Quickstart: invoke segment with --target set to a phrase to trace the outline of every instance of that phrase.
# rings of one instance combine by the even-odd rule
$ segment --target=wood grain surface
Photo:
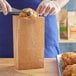
[[[52,58],[46,59],[48,58],[44,59],[44,68],[38,69],[22,70],[15,70],[14,67],[14,59],[0,59],[0,76],[59,76],[57,66],[56,59],[50,59]]]

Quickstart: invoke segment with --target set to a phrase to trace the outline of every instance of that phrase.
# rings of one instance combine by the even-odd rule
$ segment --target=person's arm
[[[60,6],[60,8],[64,7],[69,1],[70,0],[56,0],[56,1]]]
[[[37,9],[38,14],[40,15],[44,14],[45,16],[50,15],[57,14],[63,6],[69,2],[69,0],[53,0],[55,1],[47,0],[43,0],[39,5]]]
[[[7,15],[7,13],[12,11],[10,4],[5,0],[0,0],[0,8],[2,8],[4,15]]]

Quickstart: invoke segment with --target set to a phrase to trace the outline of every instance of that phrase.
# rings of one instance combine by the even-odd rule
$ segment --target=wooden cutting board
[[[56,59],[50,58],[45,58],[44,61],[44,68],[37,69],[23,70],[13,70],[15,69],[11,66],[14,66],[14,59],[12,58],[7,58],[1,59],[0,57],[0,76],[59,76],[58,70],[57,66]]]
[[[24,73],[26,74],[18,72],[11,67],[7,67],[5,68],[0,68],[0,76],[33,76],[29,74]]]

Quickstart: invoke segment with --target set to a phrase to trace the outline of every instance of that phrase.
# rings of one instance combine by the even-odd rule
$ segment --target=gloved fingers
[[[56,10],[55,9],[52,13],[52,15],[55,15],[56,14]]]
[[[56,7],[56,9],[55,7],[56,15],[60,10],[61,9]]]
[[[0,0],[0,4],[3,10],[4,15],[7,15],[7,8],[5,2],[2,0]]]
[[[40,4],[37,9],[38,14],[40,15],[44,14],[46,17],[48,14],[51,15],[58,13],[60,11],[60,7],[56,1],[43,0]]]
[[[60,11],[60,7],[57,2],[53,1],[53,6],[54,4],[56,14]]]
[[[44,15],[46,15],[44,16],[50,15],[48,14],[52,12],[54,7],[52,3],[53,3],[53,1],[49,1],[49,4],[46,10],[45,11]]]
[[[47,7],[44,13],[44,16],[47,16],[47,15],[52,15],[52,14],[55,14],[53,13],[55,11],[55,5],[53,4],[53,1],[47,1],[46,3],[49,5],[45,7]],[[48,3],[47,2],[48,2]]]
[[[54,15],[58,13],[60,10],[60,8],[58,4],[56,3],[58,2],[53,1],[51,2],[53,7],[51,11],[49,13],[50,15]]]
[[[44,12],[46,7],[43,5],[41,9],[39,11],[39,15],[42,15]]]
[[[38,7],[37,10],[38,14],[40,15],[44,14],[45,11],[49,3],[46,1],[47,2],[43,1],[42,1]]]
[[[42,5],[39,5],[36,11],[38,12],[36,13],[40,13],[40,11],[42,7]]]
[[[57,13],[55,12],[57,11],[56,8],[56,3],[55,5],[54,1],[52,1],[53,8],[52,11],[51,15],[52,13],[52,15]]]
[[[54,6],[49,12],[49,15],[52,15],[55,10]]]
[[[6,1],[5,1],[8,13],[9,12],[13,11],[12,10],[12,9],[8,2]]]
[[[49,6],[45,9],[44,16],[47,16],[48,15],[50,10],[50,6]]]

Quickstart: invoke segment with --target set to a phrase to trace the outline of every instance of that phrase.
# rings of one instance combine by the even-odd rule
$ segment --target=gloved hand
[[[2,8],[4,15],[7,15],[7,13],[12,11],[10,4],[5,0],[0,0],[0,8]]]
[[[60,7],[58,3],[55,1],[47,0],[43,0],[39,5],[37,9],[38,14],[40,15],[44,14],[44,16],[56,14],[60,11]]]

